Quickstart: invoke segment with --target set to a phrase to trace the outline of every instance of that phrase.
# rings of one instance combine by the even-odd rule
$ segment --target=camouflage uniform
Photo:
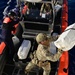
[[[55,54],[54,55],[52,53],[50,53],[49,49],[50,50],[50,45],[49,46],[45,46],[45,45],[39,44],[37,50],[36,50],[34,58],[32,60],[26,67],[26,70],[31,70],[36,65],[43,68],[43,69],[44,70],[43,75],[49,75],[51,70],[51,66],[49,61],[52,61],[54,62],[56,61],[59,60],[60,57],[62,53],[62,51],[61,50],[58,50],[58,52]],[[37,42],[39,43],[40,42],[43,41],[43,40],[46,39],[46,36],[40,37],[41,34],[39,34],[39,37],[36,37]],[[51,36],[49,41],[51,42],[52,40],[55,40]],[[45,38],[43,39],[43,38]],[[37,35],[38,36],[38,35]]]

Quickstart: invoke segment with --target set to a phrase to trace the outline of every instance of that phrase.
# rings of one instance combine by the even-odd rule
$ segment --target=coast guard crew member
[[[0,37],[0,42],[5,42],[5,43],[9,49],[9,54],[12,60],[15,50],[14,45],[12,39],[12,35],[11,31],[15,29],[14,26],[15,24],[19,23],[19,20],[17,15],[14,11],[10,11],[8,14],[8,16],[4,18],[2,26],[2,31]]]

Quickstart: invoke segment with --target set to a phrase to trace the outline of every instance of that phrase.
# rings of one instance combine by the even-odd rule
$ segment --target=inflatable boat
[[[16,50],[12,61],[10,58],[10,55],[8,58],[8,48],[4,42],[1,43],[0,46],[0,75],[25,75],[24,70],[25,66],[32,60],[32,53],[36,50],[38,45],[35,39],[36,35],[41,32],[44,33],[45,33],[49,36],[54,35],[52,34],[60,35],[65,29],[68,25],[68,4],[67,0],[17,0],[17,5],[20,6],[21,10],[21,14],[22,12],[22,10],[25,5],[26,2],[30,3],[29,4],[29,10],[27,10],[25,14],[22,14],[22,22],[21,20],[18,26],[14,26],[16,27],[16,31],[13,34],[13,35],[12,39]],[[69,72],[68,68],[69,62],[69,56],[67,51],[64,51],[61,57],[58,61],[54,62],[51,62],[50,60],[52,70],[51,71],[50,75],[68,75]],[[43,3],[48,3],[50,5],[51,9],[51,13],[52,14],[48,15],[47,14],[42,12],[41,16],[40,14],[40,10]],[[36,67],[36,68],[29,72],[28,74],[31,75],[41,75],[43,70]],[[53,48],[52,52],[55,54],[57,52],[57,48],[56,47],[52,45]],[[21,53],[22,49],[24,52]]]

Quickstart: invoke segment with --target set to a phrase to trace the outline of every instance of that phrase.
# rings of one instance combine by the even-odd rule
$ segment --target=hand
[[[62,49],[57,49],[59,52],[63,53]]]

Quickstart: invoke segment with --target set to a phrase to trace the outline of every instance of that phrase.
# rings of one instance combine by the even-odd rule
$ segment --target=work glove
[[[64,52],[60,49],[57,50],[62,53]]]

